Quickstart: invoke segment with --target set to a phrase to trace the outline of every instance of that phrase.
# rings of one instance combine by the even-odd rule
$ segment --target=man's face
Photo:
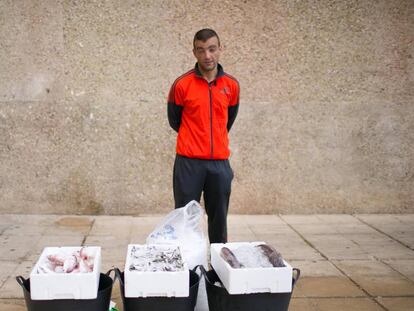
[[[219,46],[218,37],[212,37],[205,41],[195,40],[194,45],[193,53],[197,60],[199,66],[201,70],[206,72],[211,71],[215,69],[219,61],[219,57],[221,52],[221,47]]]

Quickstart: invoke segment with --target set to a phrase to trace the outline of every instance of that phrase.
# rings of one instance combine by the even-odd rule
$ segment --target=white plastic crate
[[[125,297],[129,298],[136,297],[189,297],[189,271],[188,266],[184,261],[184,266],[182,271],[131,271],[129,270],[132,260],[130,255],[133,247],[147,247],[148,245],[129,244],[128,247],[126,262],[124,271],[125,291]],[[166,249],[179,248],[177,245],[165,245],[153,244],[159,249]]]
[[[232,268],[220,255],[221,247],[226,247],[231,250],[241,246],[250,245],[254,246],[266,243],[264,242],[235,242],[233,243],[215,243],[211,244],[211,264],[225,287],[230,294],[268,293],[286,293],[292,291],[292,267],[284,260],[285,267],[248,268]]]
[[[43,251],[39,259],[33,269],[30,275],[30,287],[31,299],[36,300],[74,299],[93,299],[97,298],[101,266],[101,248],[94,246],[87,246],[88,251],[94,254],[94,264],[92,272],[84,273],[38,273],[38,267],[44,260],[46,256],[62,252],[71,253],[81,249],[81,247],[46,247]]]

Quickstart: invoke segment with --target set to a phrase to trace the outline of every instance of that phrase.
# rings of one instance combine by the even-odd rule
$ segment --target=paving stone
[[[9,226],[18,223],[12,218],[16,217],[16,215],[4,214],[2,214],[0,220],[0,225],[3,226]]]
[[[414,223],[409,225],[407,224],[389,225],[385,225],[373,227],[378,231],[390,236],[395,239],[398,237],[412,236],[414,232]]]
[[[397,278],[400,274],[387,265],[377,260],[374,259],[370,260],[347,260],[339,261],[335,260],[331,261],[343,271],[352,278],[352,277],[357,276],[377,276],[384,277],[386,276],[391,277],[396,276]]]
[[[81,216],[67,215],[65,216],[61,216],[57,217],[55,222],[43,233],[46,235],[70,235],[74,234],[79,235],[84,235],[88,234],[91,229],[94,219],[92,216]]]
[[[131,231],[132,221],[132,217],[128,216],[119,216],[115,217],[107,216],[97,216],[89,234],[92,235],[108,235],[110,234],[119,237],[125,237],[130,235]]]
[[[411,224],[413,224],[414,222],[414,214],[396,214],[393,216],[399,220],[404,223]]]
[[[404,215],[357,215],[357,217],[361,219],[375,228],[389,235],[395,239],[414,249],[414,214],[406,214]]]
[[[353,225],[357,226],[362,224],[358,219],[351,215],[345,214],[316,214],[312,215],[281,215],[282,220],[296,227],[299,227],[299,225],[307,225],[311,224],[326,225],[334,225],[332,224],[339,225],[337,224],[346,225]]]
[[[11,224],[1,224],[0,222],[0,235],[2,235],[5,230],[12,226]]]
[[[373,234],[353,234],[345,235],[345,237],[357,245],[366,252],[370,256],[382,259],[407,259],[414,258],[414,251],[410,249],[398,242],[384,235],[379,233]]]
[[[389,265],[400,273],[414,282],[414,258],[410,260],[389,260],[383,261],[388,265]]]
[[[315,248],[317,250],[325,256],[330,259],[370,259],[371,255],[365,250],[360,246],[353,242],[344,235],[306,235],[305,237]]]
[[[54,226],[47,227],[45,231],[44,230],[43,235],[56,236],[64,236],[73,235],[84,236],[88,234],[89,234],[90,228],[91,230],[90,226],[62,226],[52,225]]]
[[[0,221],[0,224],[9,224],[13,225],[17,224],[24,225],[32,225],[47,226],[52,225],[58,216],[54,215],[42,215],[20,214],[2,214]]]
[[[230,232],[228,232],[228,242],[251,242],[260,241],[255,235],[251,233],[247,233],[243,234],[242,233],[238,234],[233,234]]]
[[[292,227],[300,233],[300,234],[305,235],[310,235],[331,234],[337,234],[337,231],[334,225],[321,223],[321,224],[314,225],[316,224],[292,224]]]
[[[401,223],[403,222],[396,224],[390,224],[376,225],[372,226],[379,231],[383,232],[387,234],[392,235],[398,233],[405,233],[410,234],[414,232],[414,222],[409,224],[407,223]]]
[[[302,237],[292,230],[291,230],[281,233],[269,233],[263,232],[265,233],[260,233],[254,234],[258,237],[267,240],[265,241],[279,242],[294,243],[301,242],[305,243],[305,241]]]
[[[395,271],[385,264],[377,261],[344,261],[336,262],[336,265],[358,284],[360,286],[366,290],[371,296],[391,296],[414,295],[414,283],[404,277],[399,273]]]
[[[321,219],[316,215],[280,215],[280,218],[287,223],[291,225],[310,224],[324,224],[324,221]]]
[[[18,266],[19,264],[18,262],[14,261],[0,261],[0,287],[6,280],[6,279],[10,277]]]
[[[163,219],[165,217],[161,216],[142,216],[138,217],[132,217],[131,224],[134,225],[148,225],[155,226],[159,224]]]
[[[292,297],[289,306],[289,311],[318,311],[312,301],[314,299],[304,298],[300,298]]]
[[[399,243],[394,241],[383,243],[377,243],[379,244],[374,243],[362,246],[361,247],[370,255],[376,258],[383,259],[407,259],[414,258],[414,251],[407,248]]]
[[[293,294],[295,298],[296,297],[364,297],[365,295],[363,291],[362,291],[346,277],[342,276],[322,276],[320,277],[304,277],[299,280]]]
[[[275,244],[269,243],[272,245],[281,252],[284,258],[289,261],[294,260],[322,260],[324,259],[320,254],[310,247],[304,246],[301,249],[299,245],[293,245],[291,244],[287,246],[284,246],[279,244]]]
[[[382,243],[394,242],[397,243],[391,238],[381,233],[377,232],[372,232],[374,233],[367,233],[369,234],[363,233],[354,233],[344,234],[343,236],[346,238],[359,245],[363,245],[370,244],[374,243],[378,245]]]
[[[381,233],[387,236],[391,239],[404,245],[407,246],[407,244],[408,243],[404,243],[404,240],[410,241],[412,242],[414,238],[414,223],[409,227],[411,228],[405,228],[407,229],[402,228],[399,230],[395,230],[389,231],[381,230]],[[411,246],[409,245],[408,245],[409,248]]]
[[[376,300],[382,305],[389,311],[405,311],[414,310],[414,297],[403,297],[387,298],[381,297]]]
[[[257,235],[262,234],[285,234],[294,233],[296,234],[294,230],[290,227],[288,225],[282,224],[252,224],[248,226],[251,231],[255,234]]]
[[[0,254],[0,260],[13,260],[20,261],[34,249],[37,243],[41,237],[40,235],[32,235],[29,237],[23,238],[20,236],[6,236],[2,235],[4,236],[0,236],[0,244],[2,251]]]
[[[53,221],[53,225],[67,227],[91,227],[94,222],[94,221],[98,216],[86,216],[70,215],[67,215],[63,216],[57,216],[54,222]],[[109,216],[114,218],[118,218],[116,216]]]
[[[36,248],[42,250],[46,247],[53,247],[74,246],[81,246],[83,241],[85,237],[82,235],[75,234],[71,235],[66,235],[68,236],[62,235],[55,236],[53,235],[43,235],[40,239],[36,245]]]
[[[23,298],[23,291],[21,286],[17,282],[15,278],[17,276],[21,276],[26,279],[30,277],[30,273],[33,269],[34,263],[30,261],[24,261],[19,264],[16,268],[9,276],[0,289],[0,298]]]
[[[414,250],[414,231],[401,231],[399,232],[394,232],[390,233],[390,236],[404,245],[408,246],[411,250]]]
[[[301,272],[301,278],[308,277],[334,276],[339,277],[343,276],[342,272],[335,267],[332,263],[326,260],[317,261],[303,260],[293,260],[288,263],[293,267],[299,268]]]
[[[341,223],[337,224],[322,224],[318,225],[308,224],[292,225],[296,230],[303,235],[309,235],[309,234],[313,235],[340,234],[354,234],[358,233],[361,234],[378,233],[375,229],[363,224],[344,224]]]
[[[247,224],[247,218],[249,218],[249,216],[247,215],[241,215],[229,214],[227,218],[227,224],[228,226],[238,224]]]
[[[233,225],[228,225],[228,241],[231,242],[244,242],[259,241],[255,233],[249,228],[247,224],[231,224]],[[205,232],[206,237],[208,238],[208,234],[209,233]]]
[[[26,261],[21,262],[14,271],[12,276],[14,277],[20,275],[24,277],[24,278],[28,278],[30,275],[35,264],[36,263],[29,260],[24,260]]]
[[[228,225],[228,235],[239,235],[239,234],[243,235],[247,234],[252,235],[254,236],[255,234],[253,230],[246,224],[231,224],[233,225]]]
[[[346,228],[351,227],[356,227],[351,225],[337,224],[328,224],[322,223],[324,224],[316,225],[293,225],[294,229],[298,231],[301,235],[305,236],[310,235],[340,235],[347,232]],[[342,231],[338,229],[343,228]],[[347,229],[350,230],[352,229]]]
[[[360,225],[361,223],[358,219],[351,215],[347,214],[318,214],[320,215],[315,215],[325,223],[330,224],[349,224]]]
[[[325,298],[323,299],[312,299],[312,302],[318,311],[348,311],[352,310],[365,311],[383,311],[383,308],[374,301],[368,298]]]
[[[112,265],[116,263],[123,262],[125,262],[127,253],[127,245],[125,245],[125,246],[113,248],[102,248],[101,254],[102,258],[102,262],[106,264],[107,265]]]
[[[15,224],[10,226],[5,230],[4,230],[2,235],[13,236],[28,237],[32,235],[41,235],[50,227],[37,225],[19,224]]]
[[[397,225],[401,223],[401,220],[393,214],[356,214],[355,217],[360,219],[367,223],[371,224],[372,225],[379,225],[390,224]]]
[[[279,216],[275,215],[253,215],[255,216],[249,215],[244,215],[244,219],[246,224],[251,225],[286,225],[286,224]]]
[[[338,234],[373,234],[377,233],[377,231],[369,226],[366,225],[361,223],[357,223],[359,224],[337,224],[333,226]]]
[[[5,311],[26,311],[27,309],[25,303],[23,299],[0,299],[0,310]]]
[[[351,278],[368,292],[371,296],[395,296],[414,295],[414,284],[413,282],[401,277],[385,277],[363,276],[365,277],[358,276]]]

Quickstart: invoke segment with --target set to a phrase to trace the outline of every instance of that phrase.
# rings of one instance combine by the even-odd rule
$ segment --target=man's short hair
[[[195,40],[204,42],[213,37],[217,37],[218,41],[218,45],[220,46],[220,40],[218,35],[214,30],[207,28],[203,29],[202,29],[197,32],[196,33],[194,37],[193,43],[193,47],[195,47]]]

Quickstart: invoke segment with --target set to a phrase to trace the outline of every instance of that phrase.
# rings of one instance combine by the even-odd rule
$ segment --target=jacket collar
[[[217,74],[215,79],[216,79],[224,75],[224,71],[222,66],[219,64],[217,64]],[[198,77],[203,78],[202,74],[198,66],[198,63],[196,63],[195,66],[195,72]]]

